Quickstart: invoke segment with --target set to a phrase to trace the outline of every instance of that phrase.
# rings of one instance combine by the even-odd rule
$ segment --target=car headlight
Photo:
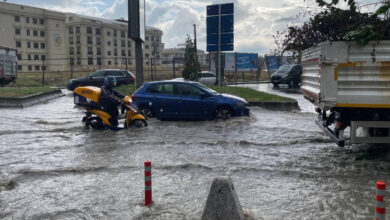
[[[245,102],[238,102],[236,103],[238,107],[243,107],[247,106],[247,103]]]

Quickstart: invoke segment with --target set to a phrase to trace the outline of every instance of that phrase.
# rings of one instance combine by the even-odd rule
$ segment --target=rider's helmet
[[[105,76],[104,85],[114,88],[116,85],[117,81],[115,77],[111,76],[107,76],[106,78]]]

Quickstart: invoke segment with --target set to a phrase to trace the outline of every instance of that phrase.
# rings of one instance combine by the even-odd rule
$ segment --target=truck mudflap
[[[331,130],[330,128],[326,126],[325,122],[319,118],[320,119],[315,120],[316,123],[323,131],[325,133],[340,147],[344,147],[345,146],[344,131],[343,129],[336,132]]]

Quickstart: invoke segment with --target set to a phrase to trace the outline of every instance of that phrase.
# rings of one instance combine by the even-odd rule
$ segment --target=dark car
[[[301,82],[302,66],[298,64],[294,64],[296,65],[284,65],[279,68],[276,72],[272,74],[271,79],[271,83],[276,87],[280,84],[288,84],[290,88],[291,87],[298,87]]]
[[[146,83],[134,93],[132,97],[133,101],[142,113],[148,117],[152,117],[154,116],[160,119],[202,119],[227,118],[234,116],[248,116],[249,114],[248,103],[243,99],[236,96],[225,94],[220,94],[198,82],[184,81],[175,81],[163,81]]]
[[[76,88],[80,86],[95,86],[99,87],[103,85],[105,76],[115,76],[117,80],[117,86],[123,85],[126,84],[132,84],[136,81],[134,76],[130,71],[117,69],[105,69],[103,70],[98,70],[83,78],[78,78],[72,79],[68,82],[67,89],[72,91]]]

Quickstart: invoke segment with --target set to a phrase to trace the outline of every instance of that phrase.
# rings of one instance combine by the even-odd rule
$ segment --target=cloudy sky
[[[261,54],[267,53],[274,48],[274,41],[272,36],[278,31],[284,31],[288,24],[298,24],[305,21],[309,18],[304,16],[308,11],[320,10],[315,5],[315,0],[146,0],[146,22],[148,26],[154,26],[164,31],[163,40],[166,48],[176,47],[177,44],[184,43],[187,34],[193,36],[193,24],[197,24],[198,48],[204,50],[206,49],[206,6],[212,4],[229,3],[234,2],[235,6],[235,50],[238,52],[253,52]],[[116,19],[122,17],[127,18],[127,0],[8,0],[8,2],[28,5],[50,9],[65,12],[70,12],[105,18]],[[362,5],[379,1],[377,0],[362,0]],[[372,6],[367,6],[362,10],[372,10]]]

